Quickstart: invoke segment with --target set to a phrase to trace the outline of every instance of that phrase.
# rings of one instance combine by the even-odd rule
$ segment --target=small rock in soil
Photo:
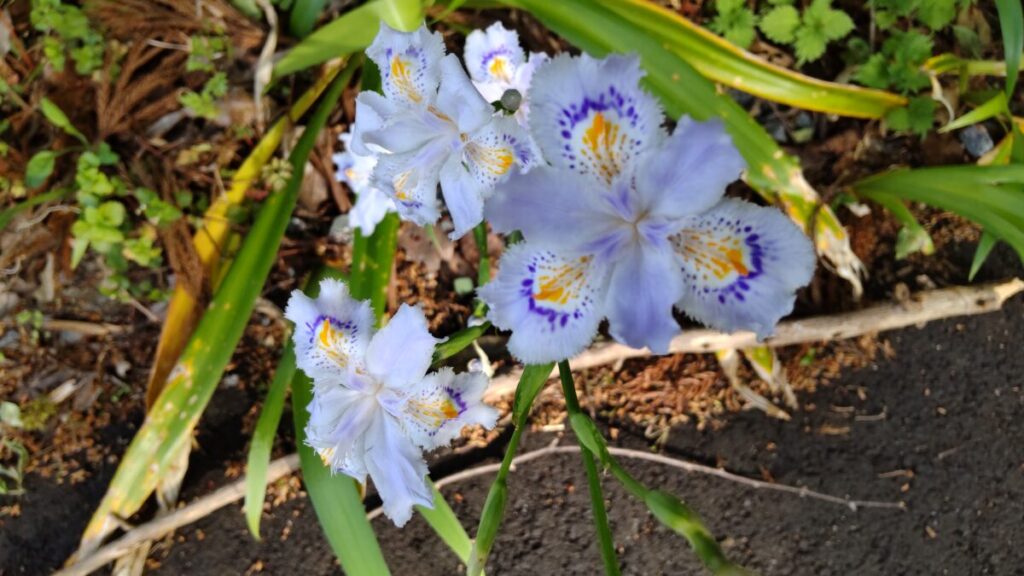
[[[994,143],[987,129],[982,125],[978,124],[974,124],[960,131],[958,135],[960,141],[966,150],[972,157],[977,158],[983,155],[989,151],[994,147]]]

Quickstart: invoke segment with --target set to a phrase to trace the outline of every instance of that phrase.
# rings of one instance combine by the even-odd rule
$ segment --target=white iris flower
[[[467,36],[464,52],[465,62],[474,85],[486,101],[491,102],[499,101],[508,90],[515,90],[520,95],[521,101],[515,113],[515,117],[521,125],[526,126],[529,112],[529,90],[534,71],[549,58],[545,53],[531,53],[528,59],[520,45],[517,31],[506,29],[500,22],[496,22],[484,31],[476,30]]]
[[[385,514],[400,527],[410,519],[414,505],[433,507],[433,495],[427,480],[427,466],[421,452],[449,444],[465,426],[478,424],[490,429],[496,423],[497,411],[481,402],[489,381],[481,372],[456,374],[448,368],[427,374],[437,340],[430,335],[422,310],[404,304],[385,327],[374,334],[370,304],[352,299],[344,282],[323,280],[316,301],[297,291],[292,293],[285,316],[295,324],[293,336],[298,367],[315,382],[305,440],[334,472],[341,472],[364,484],[369,474],[382,500]]]

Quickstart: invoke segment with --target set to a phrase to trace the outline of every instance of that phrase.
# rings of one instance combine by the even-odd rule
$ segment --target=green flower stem
[[[743,569],[731,563],[725,556],[714,537],[695,513],[676,497],[663,491],[649,489],[629,474],[609,452],[603,437],[592,420],[581,411],[576,397],[568,363],[563,361],[559,366],[570,424],[580,443],[586,449],[583,453],[599,459],[602,463],[632,496],[642,501],[661,523],[686,538],[697,556],[714,575],[744,575]],[[599,523],[597,507],[595,499],[595,521]],[[595,478],[591,482],[593,500]],[[598,524],[599,537],[603,535]],[[608,556],[604,560],[608,567]],[[601,516],[605,513],[602,507]],[[610,532],[608,536],[610,548]]]
[[[364,295],[369,297],[379,326],[383,324],[386,313],[391,274],[395,265],[395,254],[397,247],[397,238],[400,222],[397,214],[389,214],[378,225],[378,229],[370,239],[370,246],[368,251],[370,272],[369,277],[368,294]]]
[[[593,454],[586,450],[581,451],[587,477],[595,527],[599,540],[600,549],[606,573],[610,575],[616,575],[620,573],[612,536],[609,525],[597,468]],[[560,377],[567,410],[571,414],[581,412],[575,389],[571,370],[567,361],[563,360],[558,364]]]
[[[487,224],[482,222],[474,230],[474,237],[479,253],[478,280],[478,286],[482,286],[488,283],[491,279],[490,270],[490,263],[487,240]]]
[[[491,326],[490,322],[486,322],[465,328],[451,335],[443,342],[438,344],[435,349],[432,361],[432,366],[437,366],[445,360],[453,356],[472,344],[475,340],[484,334]]]
[[[487,240],[487,223],[481,222],[473,231],[474,237],[479,254],[478,274],[477,283],[478,288],[487,284],[491,280],[490,263]],[[486,316],[487,308],[486,304],[478,298],[474,307],[474,316],[481,318]]]
[[[478,576],[482,573],[502,520],[507,500],[507,478],[524,427],[516,425],[507,447],[498,473],[490,488],[484,506],[473,547],[467,567],[467,576]]]
[[[507,477],[529,415],[531,405],[545,383],[553,368],[553,363],[543,365],[529,365],[525,367],[516,390],[513,406],[513,417],[514,429],[497,475],[492,484],[485,502],[472,552],[467,567],[467,576],[477,576],[481,574],[501,523],[507,499]]]

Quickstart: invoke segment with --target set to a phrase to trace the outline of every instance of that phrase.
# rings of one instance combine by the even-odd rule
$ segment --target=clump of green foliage
[[[795,6],[794,0],[769,0],[759,15],[752,10],[744,0],[723,0],[716,3],[716,16],[709,27],[730,41],[746,49],[754,41],[757,27],[768,38],[776,43],[792,46],[799,64],[815,61],[823,55],[828,44],[846,37],[855,28],[852,19],[843,11],[832,7],[832,0],[814,0],[802,11]]]
[[[88,19],[80,8],[71,4],[65,4],[58,0],[33,0],[29,19],[36,30],[45,34],[43,41],[43,49],[46,59],[55,70],[63,72],[66,62],[66,54],[71,56],[77,74],[88,75],[103,65],[104,46],[103,36],[90,27]]]
[[[189,56],[186,62],[186,71],[191,72],[195,71],[216,72],[216,67],[215,61],[227,52],[229,45],[226,36],[216,35],[212,36],[204,35],[192,35],[189,40]]]
[[[885,37],[880,50],[874,50],[861,38],[851,40],[848,53],[853,63],[859,65],[853,76],[854,81],[872,88],[897,91],[911,97],[908,107],[895,110],[886,117],[887,123],[891,129],[923,135],[932,129],[936,102],[929,97],[916,95],[930,87],[930,77],[923,69],[924,63],[933,56],[935,34],[943,31],[952,25],[959,11],[968,10],[973,0],[871,0],[874,24]],[[963,38],[969,46],[976,46],[971,40],[973,31],[961,25],[954,30],[958,39]]]
[[[148,269],[162,265],[161,249],[157,245],[157,229],[182,217],[181,209],[147,188],[129,186],[121,177],[110,173],[119,163],[120,158],[105,141],[92,145],[56,104],[44,98],[40,103],[40,110],[51,124],[80,141],[83,145],[70,147],[60,151],[44,150],[36,153],[27,164],[24,180],[26,187],[35,188],[46,183],[54,169],[58,158],[64,154],[78,152],[74,179],[69,191],[73,193],[80,210],[77,219],[72,226],[72,266],[76,267],[90,248],[100,255],[109,273],[99,289],[106,295],[121,299],[136,297],[161,300],[165,295],[147,282],[133,283],[126,276],[131,262]],[[137,206],[136,213],[145,219],[141,223],[129,216],[129,204]]]
[[[225,73],[217,71],[216,60],[222,57],[230,47],[226,37],[221,35],[192,35],[189,41],[189,57],[186,63],[186,70],[190,72],[198,71],[212,74],[199,92],[187,90],[179,96],[180,103],[190,111],[194,116],[207,119],[213,119],[220,113],[216,105],[218,100],[226,95],[228,90],[228,80]]]
[[[227,76],[222,72],[218,72],[207,81],[200,92],[188,90],[179,96],[180,103],[191,111],[195,116],[207,119],[217,118],[219,112],[217,101],[227,94],[228,88]]]
[[[817,60],[824,54],[828,44],[846,37],[855,28],[852,19],[844,11],[831,7],[831,0],[815,0],[801,12],[794,6],[793,0],[769,0],[772,7],[765,11],[759,21],[759,28],[768,38],[775,42],[792,46],[799,64]]]
[[[72,265],[76,267],[89,248],[102,256],[109,273],[100,287],[101,292],[115,298],[129,296],[162,299],[164,295],[147,283],[131,283],[126,275],[132,263],[148,269],[162,265],[161,251],[157,243],[157,228],[165,226],[182,217],[182,211],[171,203],[162,199],[156,192],[146,188],[130,188],[121,178],[107,174],[103,168],[117,165],[119,157],[103,142],[94,150],[87,150],[78,157],[74,186],[76,199],[81,209],[78,220],[72,225]],[[129,217],[125,202],[129,198],[134,198],[138,207],[137,212],[146,219],[139,225]]]
[[[755,15],[744,0],[721,0],[715,3],[716,15],[709,25],[710,29],[721,35],[731,42],[743,48],[749,47],[755,38],[755,31],[756,19]]]

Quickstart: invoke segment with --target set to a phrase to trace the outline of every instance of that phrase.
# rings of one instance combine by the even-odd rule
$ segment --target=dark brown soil
[[[699,432],[691,425],[674,428],[665,447],[666,454],[723,467],[737,473],[859,499],[907,502],[907,510],[873,509],[850,510],[840,505],[773,492],[762,492],[718,479],[691,475],[646,462],[628,460],[626,464],[643,482],[678,493],[700,512],[731,557],[762,574],[980,574],[1019,574],[1024,564],[1024,454],[1024,357],[1017,353],[1024,338],[1024,302],[1018,296],[997,314],[944,321],[887,335],[896,357],[878,360],[801,399],[805,407],[789,422],[775,421],[756,411],[733,415],[719,430]],[[249,537],[239,506],[230,506],[162,541],[151,554],[151,574],[340,573],[309,503],[293,481],[272,491],[284,502],[264,518],[262,544]],[[584,478],[577,455],[565,455],[525,464],[512,475],[507,517],[489,565],[489,574],[594,574],[600,572]],[[21,499],[2,498],[0,505],[18,504],[20,515],[0,518],[0,575],[48,574],[74,550],[80,533],[114,470],[105,462],[74,487],[30,474]],[[613,529],[625,574],[702,574],[684,540],[663,528],[610,478],[604,482]],[[183,495],[189,501],[226,482],[225,461],[232,476],[248,442],[238,423],[249,411],[251,391],[237,388],[222,390],[204,420]],[[401,531],[382,518],[374,523],[394,574],[440,575],[457,573],[460,564],[417,517]],[[455,511],[472,531],[491,478],[481,476],[445,490]],[[494,460],[502,446],[497,445],[481,453],[447,457],[434,468],[435,473]],[[123,424],[105,428],[99,441],[120,453],[134,428]],[[626,428],[617,436],[619,445],[645,450],[641,431]],[[543,446],[555,436],[537,431],[526,436],[524,450]]]

